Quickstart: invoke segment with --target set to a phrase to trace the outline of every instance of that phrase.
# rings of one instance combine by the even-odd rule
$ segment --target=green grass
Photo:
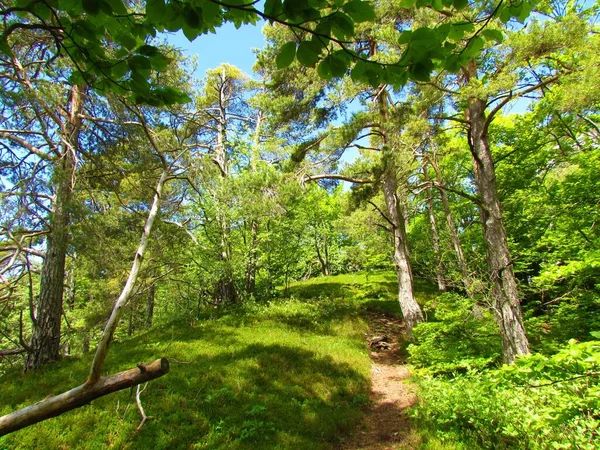
[[[251,303],[240,307],[204,313],[192,328],[186,323],[173,323],[112,344],[105,373],[114,373],[163,356],[183,363],[173,362],[169,374],[150,383],[141,397],[147,415],[154,417],[136,434],[140,418],[134,399],[134,392],[124,391],[96,400],[90,405],[1,438],[0,448],[28,448],[102,449],[106,448],[201,449],[329,449],[351,434],[359,422],[368,400],[370,363],[364,339],[367,326],[362,317],[365,308],[399,315],[395,277],[392,273],[378,272],[367,277],[363,274],[319,278],[292,285],[284,297],[268,303]],[[37,373],[11,372],[0,379],[0,415],[79,385],[85,379],[91,355],[60,361]]]

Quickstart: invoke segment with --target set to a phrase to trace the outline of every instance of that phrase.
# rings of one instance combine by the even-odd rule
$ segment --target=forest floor
[[[411,375],[405,361],[407,355],[405,350],[406,344],[403,338],[404,325],[401,320],[381,312],[373,312],[369,311],[366,316],[370,327],[367,336],[367,341],[371,350],[370,357],[372,362],[371,377],[370,407],[367,412],[363,423],[352,440],[345,442],[340,449],[347,450],[396,450],[417,448],[419,443],[418,435],[408,417],[406,410],[415,404],[417,398],[414,387],[409,381]]]

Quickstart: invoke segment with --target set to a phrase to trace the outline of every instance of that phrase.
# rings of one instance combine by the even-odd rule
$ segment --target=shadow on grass
[[[94,401],[92,405],[76,410],[0,439],[0,448],[141,448],[272,449],[279,448],[312,449],[329,448],[352,430],[360,418],[361,410],[367,403],[368,377],[348,364],[307,348],[291,345],[242,342],[242,333],[215,323],[207,322],[194,328],[181,329],[174,326],[159,330],[151,330],[137,338],[113,344],[108,369],[133,367],[137,363],[165,355],[181,360],[172,364],[170,373],[150,383],[141,396],[146,413],[155,418],[146,423],[140,432],[134,431],[140,420],[135,404],[135,390],[122,391]],[[48,395],[59,393],[80,383],[87,373],[90,356],[81,359],[63,360],[37,373],[18,374],[2,379],[2,407],[35,402]]]

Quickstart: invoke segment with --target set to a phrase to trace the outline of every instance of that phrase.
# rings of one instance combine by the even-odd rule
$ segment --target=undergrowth
[[[554,338],[562,335],[557,332],[535,337],[541,344],[537,348],[558,349],[545,354],[537,352],[525,357],[518,358],[515,364],[501,366],[500,337],[490,313],[474,314],[473,301],[455,294],[441,294],[426,303],[429,322],[418,325],[414,331],[414,341],[408,348],[410,361],[416,369],[420,403],[408,411],[418,425],[422,448],[431,449],[452,448],[463,449],[597,449],[600,438],[600,342],[589,339],[600,338],[600,333],[592,333],[584,343],[573,339],[559,346]]]

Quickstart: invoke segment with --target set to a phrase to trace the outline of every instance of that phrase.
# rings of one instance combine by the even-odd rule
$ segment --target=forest
[[[597,449],[600,438],[600,2],[589,0],[146,0],[5,0],[0,9],[0,448],[388,449]],[[190,42],[227,24],[261,26],[265,41],[250,75],[226,62],[197,78],[194,61],[168,42],[166,34],[181,31]],[[378,388],[389,371],[388,402]]]

